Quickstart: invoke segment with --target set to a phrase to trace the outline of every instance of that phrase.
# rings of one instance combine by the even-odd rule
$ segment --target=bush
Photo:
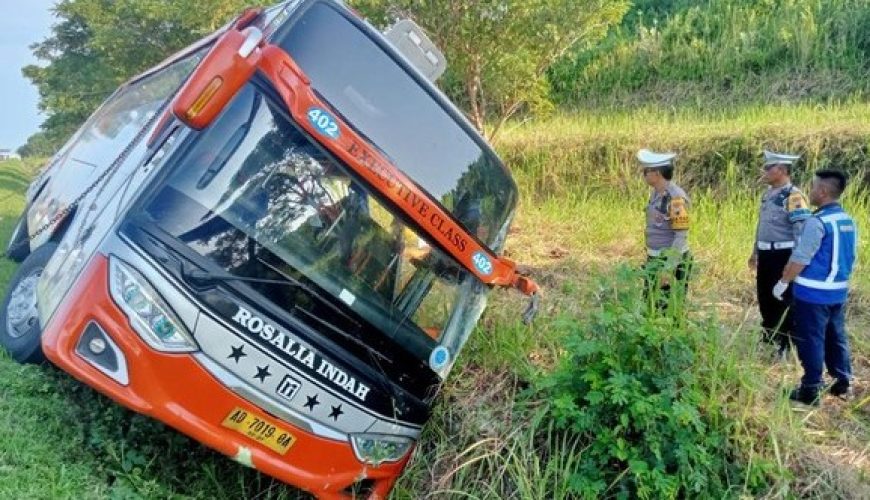
[[[729,438],[733,423],[726,414],[727,397],[716,393],[725,371],[713,360],[719,340],[719,328],[712,317],[676,311],[648,314],[640,272],[623,265],[601,283],[596,298],[596,306],[584,319],[564,318],[559,324],[565,331],[565,356],[556,371],[543,380],[541,387],[550,403],[549,416],[558,428],[584,437],[589,445],[580,455],[569,485],[572,491],[584,497],[654,498],[701,497],[722,498],[743,490],[743,477],[760,477],[756,474],[747,474]]]

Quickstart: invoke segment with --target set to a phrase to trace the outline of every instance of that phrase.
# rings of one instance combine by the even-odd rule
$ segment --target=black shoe
[[[790,392],[789,399],[803,404],[817,407],[820,406],[820,401],[821,391],[817,388],[799,386]]]
[[[829,389],[830,394],[837,397],[847,400],[851,399],[854,393],[853,389],[849,381],[840,379],[835,382]]]

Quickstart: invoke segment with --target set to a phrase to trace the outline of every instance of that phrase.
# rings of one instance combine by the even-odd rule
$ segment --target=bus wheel
[[[37,284],[47,263],[57,247],[56,243],[46,243],[30,254],[20,266],[11,281],[0,311],[0,343],[9,353],[14,360],[20,363],[42,363],[45,359],[41,347],[41,339],[42,329],[40,324],[37,306]]]
[[[26,209],[17,222],[9,241],[6,252],[6,256],[10,259],[16,262],[23,262],[30,252],[30,248],[28,240],[28,232],[26,216]]]

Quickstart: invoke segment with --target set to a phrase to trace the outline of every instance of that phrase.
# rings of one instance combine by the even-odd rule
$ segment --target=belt
[[[795,247],[795,241],[780,241],[776,242],[758,241],[757,244],[757,248],[760,250],[774,250],[791,249]]]
[[[662,255],[665,251],[670,249],[672,247],[664,247],[666,248],[659,249],[655,249],[647,248],[647,255],[651,257],[658,257]],[[680,252],[681,254],[685,254],[689,251],[688,247]]]

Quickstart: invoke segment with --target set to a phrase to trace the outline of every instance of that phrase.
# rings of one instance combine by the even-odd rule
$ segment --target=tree
[[[32,46],[34,54],[44,65],[33,65],[23,68],[23,73],[38,89],[40,96],[39,109],[48,116],[37,134],[31,137],[22,149],[25,153],[44,154],[53,152],[76,130],[101,102],[123,82],[159,62],[176,51],[218,28],[253,2],[246,0],[62,0],[53,8],[58,21],[49,38]]]
[[[524,107],[534,110],[551,109],[547,71],[565,52],[579,44],[591,45],[605,36],[610,27],[620,22],[630,6],[628,0],[473,0],[462,2],[434,0],[354,0],[352,5],[376,23],[385,25],[400,17],[410,17],[423,27],[446,55],[449,68],[442,85],[453,100],[465,108],[473,124],[491,139],[495,137],[505,122]]]

